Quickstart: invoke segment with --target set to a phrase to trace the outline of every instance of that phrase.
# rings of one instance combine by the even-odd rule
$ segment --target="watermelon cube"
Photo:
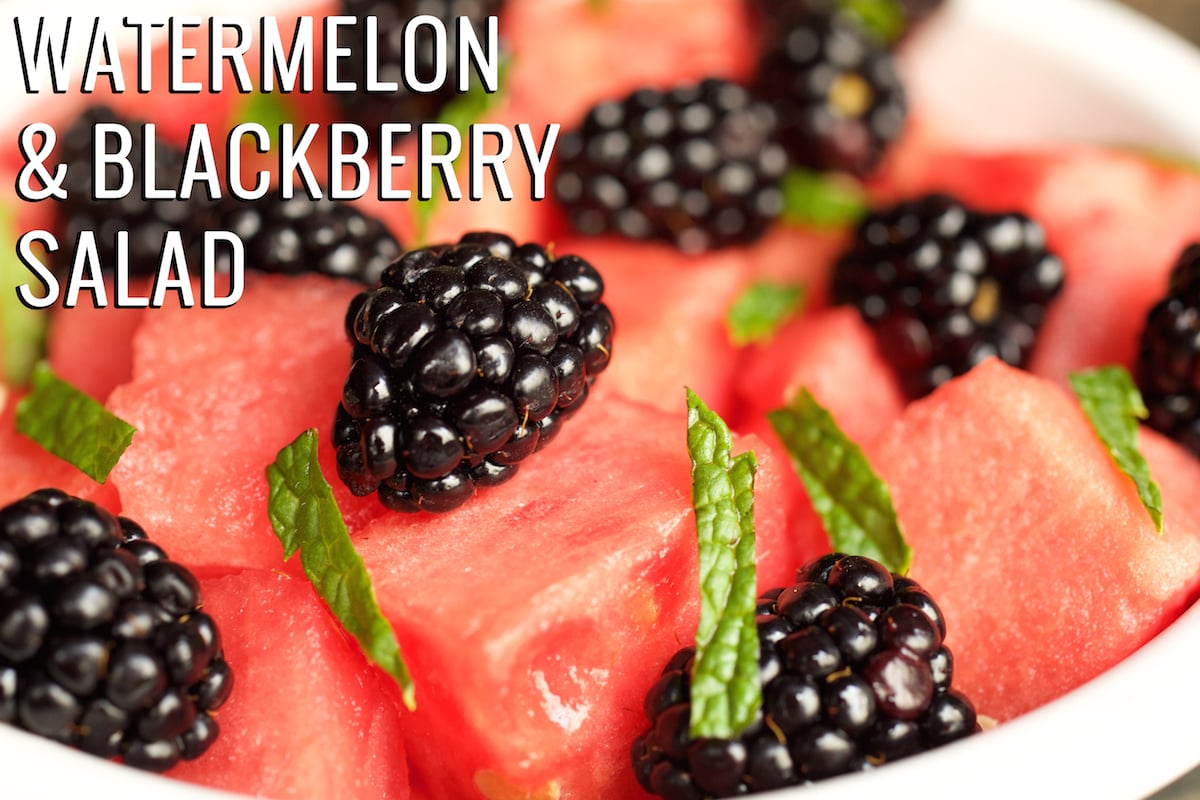
[[[158,532],[159,543],[176,558],[194,566],[279,568],[283,550],[271,529],[267,515],[267,484],[263,473],[280,449],[309,427],[320,429],[326,475],[336,474],[329,433],[349,363],[350,347],[343,330],[347,305],[359,288],[353,283],[311,275],[297,278],[247,274],[244,296],[230,308],[163,308],[148,314],[134,336],[133,379],[112,392],[108,407],[139,430],[112,475],[126,514]],[[335,479],[339,502],[350,522],[384,511],[373,498],[355,498]]]
[[[392,515],[378,520],[356,535],[356,543],[372,575],[380,604],[393,623],[416,682],[417,712],[404,731],[416,783],[424,783],[433,798],[491,797],[584,798],[642,796],[629,766],[629,747],[645,723],[641,698],[672,652],[694,638],[698,611],[697,556],[683,413],[664,413],[599,391],[569,423],[550,447],[528,460],[510,482],[487,490],[451,515],[417,518]],[[779,585],[799,566],[784,528],[779,464],[753,440],[740,440],[738,447],[752,446],[761,457],[755,498],[761,586]]]
[[[872,448],[874,465],[890,485],[897,512],[914,552],[911,575],[939,601],[949,627],[947,642],[955,656],[955,682],[982,713],[1004,721],[1050,701],[1113,666],[1173,621],[1195,599],[1200,584],[1200,509],[1195,500],[1200,464],[1147,430],[1141,436],[1142,449],[1163,491],[1164,527],[1157,533],[1130,480],[1116,467],[1073,398],[1051,382],[991,360],[912,405]]]
[[[235,690],[219,711],[220,736],[200,760],[180,763],[168,773],[172,777],[221,789],[281,800],[356,800],[363,798],[402,800],[409,797],[407,766],[400,730],[405,726],[398,689],[384,674],[368,663],[355,642],[348,638],[306,580],[260,569],[202,577],[204,608],[220,625],[224,654],[235,676]]]

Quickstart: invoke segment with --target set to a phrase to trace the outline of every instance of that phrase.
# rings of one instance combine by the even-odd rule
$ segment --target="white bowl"
[[[910,44],[903,59],[911,93],[955,138],[974,146],[1000,148],[1060,141],[1087,141],[1130,144],[1200,156],[1200,52],[1121,7],[1099,0],[949,0],[948,5]],[[1136,799],[1161,788],[1200,763],[1200,746],[1192,733],[1200,713],[1200,683],[1194,676],[1200,660],[1200,607],[1195,607],[1149,644],[1114,669],[1056,701],[982,735],[875,771],[838,778],[812,786],[760,795],[765,798],[805,800],[875,796],[938,798],[1039,797]],[[71,797],[130,800],[214,800],[233,796],[152,776],[96,759],[0,725],[0,795],[10,800],[60,800]],[[123,3],[105,12],[122,14],[142,10],[178,13],[222,7],[244,16],[282,5],[271,0],[190,1],[182,3]],[[5,20],[0,46],[9,80],[0,84],[0,106],[18,110],[31,105],[18,79],[12,24]],[[96,13],[90,0],[41,0],[37,14]],[[12,16],[18,13],[18,0],[0,0]]]

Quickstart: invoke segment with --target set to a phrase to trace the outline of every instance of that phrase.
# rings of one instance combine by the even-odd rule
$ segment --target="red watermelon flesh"
[[[355,800],[371,798],[402,800],[409,797],[407,765],[401,734],[406,722],[395,683],[369,663],[315,594],[308,581],[271,571],[250,570],[202,579],[204,609],[219,622],[225,657],[235,675],[235,691],[217,714],[222,734],[200,760],[182,763],[167,774],[172,777],[225,790],[282,800]]]
[[[900,415],[906,402],[891,367],[880,357],[873,333],[853,308],[827,308],[809,313],[784,327],[766,344],[748,347],[739,363],[736,391],[738,399],[737,430],[759,436],[783,464],[789,464],[788,454],[770,425],[766,413],[787,403],[802,388],[806,388],[829,411],[849,438],[863,447],[870,443]],[[792,496],[788,527],[804,561],[815,558],[830,549],[830,542],[798,476],[790,469],[784,477],[785,488]]]
[[[431,797],[458,798],[472,796],[581,798],[642,796],[628,766],[628,747],[645,723],[641,699],[670,654],[694,637],[697,614],[696,550],[683,413],[665,413],[601,391],[573,418],[549,447],[522,465],[512,481],[481,493],[473,502],[444,517],[382,517],[355,537],[384,611],[393,622],[416,681],[418,710],[405,738],[416,780],[427,784]],[[760,586],[780,585],[799,566],[783,527],[782,465],[752,439],[738,442],[761,455],[755,502]]]
[[[955,655],[955,682],[983,713],[1004,721],[1050,701],[1116,664],[1170,623],[1196,597],[1200,564],[1200,513],[1192,499],[1200,474],[1200,465],[1155,435],[1142,434],[1143,450],[1162,485],[1165,515],[1163,535],[1157,534],[1130,481],[1116,468],[1073,399],[1050,381],[989,361],[911,406],[873,448],[873,464],[888,482],[914,556],[911,573],[939,601],[949,628],[947,642]]]
[[[590,107],[603,100],[614,100],[645,86],[664,88],[710,76],[745,77],[750,73],[754,51],[748,5],[737,0],[661,0],[654,2],[615,2],[597,3],[581,0],[547,3],[540,0],[514,0],[506,5],[503,17],[505,36],[513,54],[512,67],[506,80],[515,104],[522,109],[525,120],[538,124],[559,123],[568,128],[578,123]]]
[[[627,241],[613,238],[576,238],[557,241],[554,252],[577,254],[592,263],[603,275],[605,284],[604,301],[613,313],[616,329],[613,361],[599,380],[628,397],[668,410],[679,409],[685,386],[692,388],[711,408],[726,417],[732,410],[732,387],[737,353],[728,337],[724,316],[745,282],[749,267],[745,249],[724,250],[700,258],[684,255],[667,246]]]
[[[740,360],[735,388],[739,411],[734,418],[740,426],[761,424],[769,411],[784,405],[802,388],[808,388],[817,400],[830,411],[848,437],[861,445],[870,442],[903,411],[905,398],[892,369],[879,353],[874,334],[853,308],[842,307],[821,309],[806,314],[782,328],[766,343],[746,347]]]
[[[156,530],[163,546],[177,558],[193,565],[250,566],[268,569],[279,566],[282,552],[266,518],[267,488],[264,471],[280,450],[308,427],[320,430],[326,474],[335,476],[329,434],[348,366],[350,346],[342,328],[348,302],[359,289],[353,283],[315,276],[286,277],[247,274],[245,294],[232,308],[160,309],[149,315],[134,337],[134,379],[113,391],[109,409],[139,429],[112,476],[128,515]],[[355,498],[335,479],[338,500],[351,523],[383,511],[372,498]]]

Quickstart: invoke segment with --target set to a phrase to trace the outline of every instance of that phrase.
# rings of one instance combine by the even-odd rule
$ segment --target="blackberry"
[[[128,231],[128,271],[132,276],[157,274],[166,231],[180,230],[185,256],[190,263],[200,263],[203,232],[216,226],[215,202],[202,191],[196,190],[189,199],[145,199],[148,184],[142,156],[146,146],[140,121],[124,118],[105,105],[87,108],[63,133],[58,148],[62,163],[68,166],[65,183],[66,199],[60,201],[58,233],[60,261],[73,252],[75,239],[81,231],[94,231],[100,264],[109,272],[116,263],[116,235],[118,231]],[[93,170],[94,126],[100,123],[123,124],[131,133],[132,145],[129,156],[132,178],[130,190],[120,199],[96,200]],[[178,189],[184,168],[184,153],[156,137],[153,185],[158,189]],[[120,186],[118,166],[108,165],[106,185],[113,188]],[[58,263],[55,268],[65,272],[71,268],[70,263]]]
[[[820,170],[835,170],[860,175],[871,173],[889,145],[902,134],[907,114],[905,93],[890,51],[847,16],[810,0],[768,7],[763,49],[752,84],[755,94],[769,102],[777,115],[780,141],[784,143],[792,164]]]
[[[395,510],[443,512],[473,497],[477,486],[489,486],[508,480],[525,457],[546,445],[561,428],[561,422],[581,407],[596,376],[607,367],[612,351],[613,318],[601,299],[604,285],[600,274],[582,258],[569,255],[555,258],[537,244],[516,245],[510,237],[494,233],[470,233],[456,243],[410,251],[384,269],[379,287],[356,296],[348,310],[345,329],[355,349],[333,429],[339,476],[358,496],[377,492],[383,504]]]
[[[1046,249],[1041,225],[1019,213],[988,214],[976,211],[947,195],[930,195],[869,214],[858,227],[853,243],[835,266],[832,282],[834,302],[854,305],[875,331],[883,354],[892,363],[910,397],[919,397],[992,355],[1015,367],[1025,365],[1048,306],[1060,290],[1063,279],[1063,263]]]
[[[634,92],[619,101],[601,103],[590,110],[579,128],[564,135],[560,141],[553,189],[573,228],[586,235],[616,234],[630,239],[666,241],[684,252],[697,252],[750,242],[760,237],[783,207],[779,183],[786,168],[786,155],[776,140],[775,116],[767,105],[754,99],[744,87],[727,81],[710,79],[664,92],[646,88]]]
[[[350,48],[350,54],[339,62],[339,80],[355,82],[361,91],[337,94],[335,98],[348,118],[361,124],[368,129],[377,129],[382,123],[409,122],[415,125],[437,120],[445,106],[457,96],[458,49],[455,19],[460,16],[468,17],[475,31],[485,31],[487,18],[498,14],[503,4],[502,0],[341,0],[338,13],[358,18],[358,23],[342,28],[338,44]],[[439,89],[431,92],[414,92],[407,89],[402,78],[404,71],[403,27],[409,19],[419,15],[429,15],[444,21],[447,35],[445,52],[436,52],[430,31],[422,27],[416,37],[416,74],[422,80],[432,80],[440,61],[445,64],[447,79]],[[367,70],[366,26],[363,21],[368,15],[377,17],[376,42],[373,49],[378,53],[378,80],[395,82],[400,90],[393,93],[369,93],[365,90]]]
[[[1136,371],[1136,380],[1149,412],[1148,425],[1174,439],[1194,453],[1200,455],[1200,243],[1193,243],[1183,251],[1171,272],[1167,292],[1149,311],[1141,336]]]
[[[54,489],[43,489],[0,509],[0,721],[105,758],[119,757],[128,765],[159,772],[203,754],[219,733],[214,713],[232,690],[233,676],[223,658],[219,631],[214,620],[202,611],[199,584],[186,568],[168,559],[136,523]]]
[[[980,730],[972,703],[951,687],[952,660],[944,642],[945,622],[934,600],[912,580],[891,574],[873,559],[833,553],[801,568],[793,585],[768,592],[759,598],[757,619],[763,701],[760,717],[738,739],[689,739],[690,673],[694,648],[685,648],[672,657],[644,701],[649,727],[632,745],[632,765],[640,784],[653,795],[682,800],[732,796],[818,781],[835,775],[879,766],[960,739]]]
[[[260,201],[246,202],[230,199],[219,205],[219,228],[238,234],[245,246],[247,267],[259,271],[289,274],[315,272],[333,277],[352,279],[367,285],[376,284],[384,268],[401,254],[401,246],[382,221],[363,212],[353,205],[328,199],[313,200],[301,193],[285,200],[276,190]]]

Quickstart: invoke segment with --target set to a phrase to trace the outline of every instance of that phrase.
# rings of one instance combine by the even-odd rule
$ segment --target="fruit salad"
[[[921,765],[1026,758],[1019,743],[1061,739],[1055,708],[1096,737],[1104,727],[1078,710],[1091,693],[1182,652],[1200,582],[1200,402],[1195,335],[1200,303],[1199,120],[1132,93],[1116,101],[1065,68],[1061,95],[1098,102],[1093,133],[1061,105],[980,58],[1018,51],[1012,18],[982,2],[807,0],[440,0],[434,3],[331,0],[265,14],[74,26],[73,69],[51,70],[55,20],[22,15],[15,26],[28,114],[4,125],[0,230],[8,253],[0,268],[0,742],[130,792],[165,797],[208,789],[272,798],[688,798],[852,791],[855,780],[898,792],[930,777]],[[1109,789],[1143,794],[1190,767],[1200,755],[1163,745],[1150,775]],[[1047,24],[1113,25],[1159,43],[1136,19],[1041,5]],[[961,95],[966,72],[995,103]],[[970,794],[958,771],[940,789]],[[1055,50],[1028,49],[1039,71]],[[1194,51],[1177,62],[1200,76]]]

